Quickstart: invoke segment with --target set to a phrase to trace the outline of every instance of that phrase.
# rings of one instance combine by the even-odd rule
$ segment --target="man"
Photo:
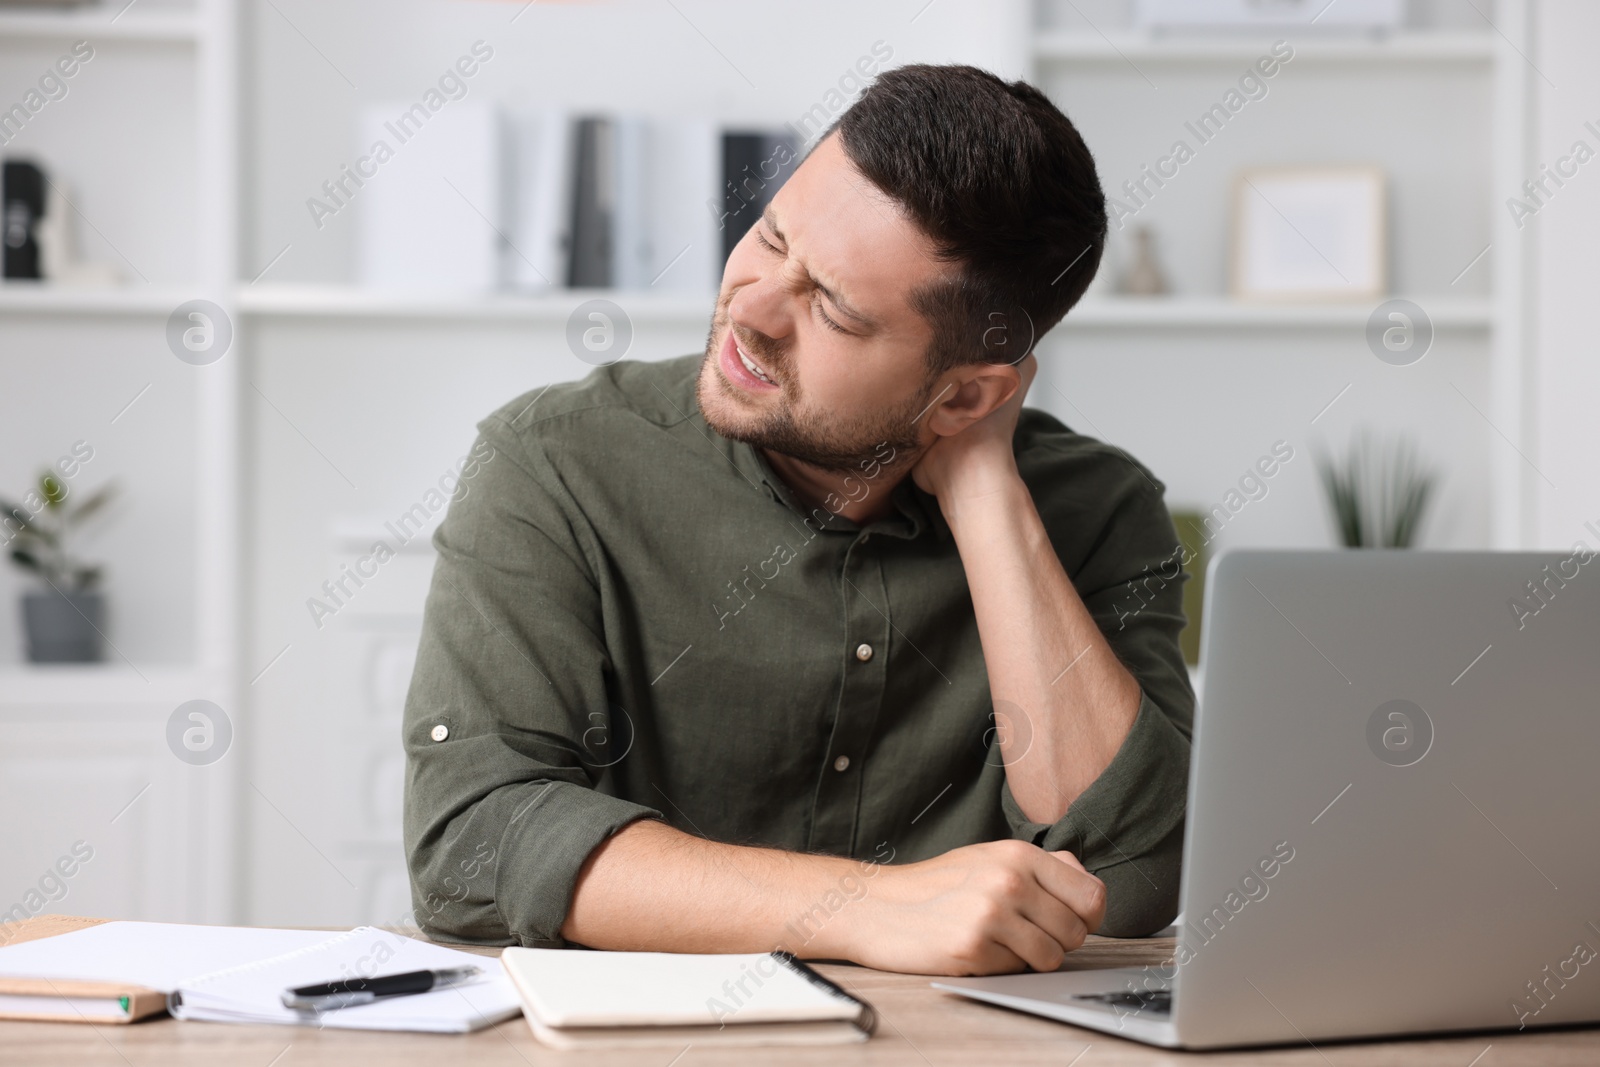
[[[1177,543],[1158,482],[1126,455],[1020,406],[1036,367],[1028,347],[1078,300],[1098,266],[1107,222],[1093,160],[1073,126],[1038,90],[967,67],[912,66],[883,74],[812,151],[729,257],[704,357],[606,367],[580,382],[520,397],[479,425],[494,455],[435,536],[438,559],[406,715],[406,837],[419,922],[432,936],[504,944],[702,952],[785,950],[914,973],[966,974],[1053,968],[1092,931],[1146,935],[1170,922],[1175,908],[1193,697],[1176,639],[1183,624],[1177,575],[1157,576]]]

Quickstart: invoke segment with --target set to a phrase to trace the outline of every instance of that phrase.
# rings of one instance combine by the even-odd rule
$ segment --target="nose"
[[[731,321],[737,324],[745,335],[756,334],[779,342],[791,336],[795,328],[795,295],[781,283],[775,270],[739,289],[730,301],[728,313]]]

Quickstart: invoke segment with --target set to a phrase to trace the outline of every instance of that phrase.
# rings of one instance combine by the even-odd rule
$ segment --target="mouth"
[[[775,384],[763,370],[748,354],[740,344],[735,339],[735,346],[739,357],[745,369],[762,381],[771,384]]]
[[[720,364],[726,378],[748,392],[760,392],[777,389],[778,385],[763,366],[754,359],[738,341],[730,324],[722,349]]]

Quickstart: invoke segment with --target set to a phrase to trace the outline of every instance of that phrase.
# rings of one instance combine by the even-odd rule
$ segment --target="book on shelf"
[[[367,107],[361,115],[361,155],[353,178],[345,166],[322,190],[337,214],[353,203],[359,216],[358,257],[360,282],[378,289],[488,291],[500,286],[504,223],[501,184],[502,120],[493,103],[462,100],[430,116],[422,105],[382,104]]]
[[[610,287],[612,280],[612,232],[615,214],[616,186],[616,128],[611,120],[604,118],[582,118],[577,121],[571,217],[571,248],[565,284],[573,288]]]
[[[761,215],[780,187],[799,162],[798,149],[790,135],[776,132],[731,131],[724,133],[722,140],[722,212],[719,222],[722,234],[720,268],[738,242]]]
[[[505,172],[510,216],[502,276],[509,289],[528,292],[548,291],[565,285],[571,238],[570,210],[575,167],[575,127],[570,115],[562,109],[548,108],[508,115],[505,128]]]
[[[380,162],[358,164],[366,177],[359,186],[343,169],[326,194],[324,217],[354,202],[360,216],[359,257],[361,283],[375,288],[537,293],[573,287],[684,294],[714,293],[725,259],[799,161],[792,138],[775,131],[726,131],[708,118],[576,114],[554,107],[503,110],[492,104],[464,101],[430,118],[424,130],[401,104],[368,108],[360,131],[366,159],[379,156],[379,142],[393,147]]]

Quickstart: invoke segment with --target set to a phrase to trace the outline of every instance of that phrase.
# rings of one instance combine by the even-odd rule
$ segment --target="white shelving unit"
[[[137,315],[166,317],[178,305],[191,298],[188,290],[166,287],[114,288],[75,288],[53,287],[23,282],[0,283],[0,315],[47,315],[59,317]]]
[[[565,289],[545,294],[522,296],[506,294],[462,295],[415,294],[339,286],[305,286],[260,284],[242,288],[238,295],[240,311],[249,316],[265,316],[333,319],[464,319],[491,322],[563,323],[579,304],[598,297],[618,303],[636,321],[676,323],[707,321],[716,297],[711,291],[701,296],[668,295],[612,290]]]
[[[192,401],[183,418],[193,447],[180,469],[188,499],[180,536],[193,543],[179,587],[194,591],[176,610],[193,641],[152,662],[142,654],[132,663],[110,648],[105,663],[78,665],[11,664],[0,667],[0,777],[9,809],[30,812],[17,831],[41,835],[17,844],[54,849],[80,836],[97,849],[73,908],[149,918],[219,922],[236,919],[238,754],[201,768],[184,764],[167,748],[167,716],[186,700],[207,699],[232,712],[235,731],[243,725],[237,664],[239,635],[238,382],[237,358],[195,370],[174,392]],[[181,158],[193,160],[193,199],[183,205],[196,238],[155,257],[189,265],[182,280],[104,289],[64,288],[15,281],[0,285],[0,331],[16,331],[31,344],[44,335],[95,367],[118,348],[148,353],[151,340],[163,351],[164,320],[183,302],[203,297],[231,309],[235,258],[237,78],[235,4],[229,0],[195,0],[190,6],[147,10],[118,4],[81,10],[0,13],[0,63],[26,56],[30,65],[79,39],[93,42],[97,72],[111,65],[120,79],[159,74],[130,87],[151,95],[149,105],[183,116],[181,127],[194,133]],[[82,122],[102,122],[120,103],[94,100],[101,113],[85,120],[81,73],[63,105],[39,114],[5,153],[53,160],[51,145],[93,146],[101,171],[162,165],[160,160],[127,158],[128,141],[80,132]],[[31,785],[40,768],[55,768],[56,777]],[[41,152],[34,124],[50,137]],[[74,203],[95,234],[105,236]]]
[[[38,709],[72,706],[103,707],[127,703],[131,693],[138,693],[140,703],[180,704],[195,697],[197,692],[220,692],[227,688],[227,679],[216,677],[203,680],[193,667],[144,668],[137,672],[119,661],[91,665],[31,665],[0,668],[0,688],[6,705],[21,705]]]
[[[579,303],[597,297],[617,302],[638,322],[701,324],[706,321],[716,296],[667,296],[612,290],[566,290],[534,296],[487,295],[454,297],[383,292],[356,287],[264,285],[243,288],[238,293],[239,310],[248,317],[347,319],[461,319],[485,322],[561,323]],[[1062,325],[1064,329],[1102,328],[1164,330],[1187,328],[1253,330],[1258,328],[1320,330],[1363,326],[1371,309],[1365,305],[1248,303],[1220,298],[1193,297],[1150,299],[1092,296],[1076,307]],[[1494,308],[1487,300],[1422,298],[1436,328],[1486,331],[1490,327]]]
[[[1294,82],[1300,104],[1357,86],[1439,84],[1470,85],[1489,99],[1491,125],[1482,159],[1469,162],[1471,176],[1491,193],[1481,204],[1490,245],[1476,269],[1492,276],[1487,296],[1455,296],[1450,274],[1429,275],[1430,291],[1394,293],[1422,305],[1436,327],[1488,352],[1488,369],[1480,432],[1495,435],[1487,451],[1490,541],[1501,547],[1518,547],[1530,537],[1532,472],[1516,450],[1526,448],[1523,411],[1531,385],[1523,356],[1524,246],[1500,205],[1522,180],[1527,163],[1525,119],[1534,69],[1513,40],[1525,40],[1530,17],[1526,0],[1501,0],[1465,23],[1470,28],[1412,28],[1378,35],[1298,29],[1156,34],[1089,21],[1077,5],[1056,5],[1040,0],[1040,20],[1058,17],[1062,26],[1040,30],[1031,42],[1035,83],[1075,86],[1078,109],[1091,109],[1094,95],[1084,86],[1154,89],[1172,84],[1209,85],[1219,95],[1262,54],[1268,41],[1288,39],[1295,52],[1269,90]],[[1244,304],[1219,297],[1185,296],[1150,301],[1091,295],[1064,320],[1063,333],[1140,335],[1140,353],[1183,350],[1202,338],[1213,344],[1247,345],[1271,333],[1296,330],[1304,337],[1361,329],[1372,306],[1283,306]],[[1152,110],[1163,113],[1144,135],[1151,149],[1159,150],[1158,128],[1170,139],[1189,136],[1169,100],[1151,93]],[[1256,143],[1261,155],[1275,163],[1283,159],[1281,145]],[[1360,160],[1383,165],[1382,151],[1395,151],[1394,140],[1374,137],[1379,157]],[[1233,147],[1260,133],[1229,130],[1223,142]],[[1259,120],[1259,111],[1239,118],[1244,131]],[[1108,195],[1119,196],[1114,176],[1105,174]],[[1481,242],[1459,256],[1464,266]]]
[[[1073,30],[1055,30],[1042,32],[1035,38],[1034,55],[1037,62],[1087,61],[1172,63],[1215,62],[1249,64],[1261,53],[1258,46],[1235,37],[1157,36],[1126,32],[1098,33]],[[1408,31],[1377,37],[1308,38],[1287,30],[1278,36],[1293,38],[1296,62],[1359,64],[1457,62],[1492,63],[1496,54],[1495,38],[1490,32],[1448,31]]]
[[[1212,330],[1342,330],[1364,326],[1372,308],[1365,304],[1295,304],[1249,303],[1221,298],[1179,297],[1145,299],[1126,297],[1090,297],[1081,302],[1063,321],[1062,328],[1071,331],[1089,328],[1117,328],[1131,330],[1205,329]],[[1491,326],[1492,306],[1486,301],[1463,299],[1443,300],[1422,297],[1431,320],[1438,329],[1486,330]]]
[[[99,9],[53,12],[0,12],[0,38],[70,39],[89,38],[98,41],[141,41],[193,43],[204,39],[209,32],[202,18],[195,13],[170,11],[142,12],[125,8],[121,13]]]

